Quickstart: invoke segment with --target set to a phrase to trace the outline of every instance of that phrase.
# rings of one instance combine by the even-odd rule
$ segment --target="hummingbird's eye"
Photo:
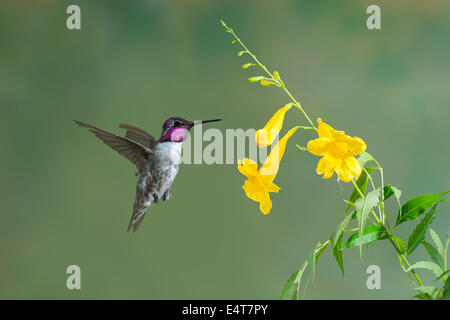
[[[174,126],[180,126],[181,124],[181,122],[179,121],[175,121],[174,124]]]

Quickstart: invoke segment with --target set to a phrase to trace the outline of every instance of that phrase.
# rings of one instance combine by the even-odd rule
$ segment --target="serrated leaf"
[[[410,200],[405,204],[402,207],[399,211],[397,219],[395,226],[397,226],[405,221],[414,220],[420,215],[437,202],[443,195],[447,194],[450,190],[449,190],[439,193],[424,195],[419,196]]]
[[[363,152],[357,159],[361,166],[362,167],[364,167],[365,164],[371,161],[374,161],[374,159],[371,154],[370,154],[367,152]]]
[[[384,231],[383,229],[375,225],[369,225],[364,228],[363,234],[360,236],[359,232],[355,232],[347,241],[343,247],[342,250],[349,248],[350,248],[365,244],[369,244],[379,239],[381,239],[380,238]]]
[[[416,249],[419,244],[423,242],[425,238],[427,228],[429,227],[436,217],[436,213],[438,205],[439,204],[435,204],[432,208],[425,216],[413,231],[409,237],[408,241],[407,250],[407,256],[411,253]]]
[[[357,179],[356,184],[363,194],[365,194],[367,187],[368,181],[368,177],[365,171],[362,171],[360,177]],[[349,200],[350,203],[353,203],[358,199],[361,198],[361,197],[357,189],[354,187],[350,197]],[[377,168],[374,167],[365,167],[366,171],[370,174]],[[349,203],[347,203],[347,206],[345,211],[346,215],[350,207]]]
[[[295,271],[288,280],[283,288],[281,295],[279,299],[284,299],[288,297],[291,294],[293,285],[296,278],[299,272],[299,270]]]
[[[406,247],[403,240],[399,237],[397,237],[393,236],[392,239],[397,245],[397,247],[398,247],[401,254],[404,254],[406,250]]]
[[[432,297],[433,297],[438,289],[438,288],[431,286],[421,286],[413,289],[424,293]]]
[[[450,277],[448,277],[445,283],[443,293],[442,299],[445,300],[450,300]]]
[[[364,232],[363,232],[366,222],[368,216],[372,209],[378,204],[379,200],[380,192],[379,188],[368,193],[364,199],[358,199],[355,203],[357,214],[359,232],[358,233],[360,238],[362,238]],[[362,246],[363,242],[362,239],[359,239],[360,254],[362,257]]]
[[[316,251],[315,262],[316,264],[319,260],[324,251],[330,243],[328,240],[327,242],[323,244],[319,243],[318,244],[316,248]]]
[[[341,232],[339,237],[340,238],[336,239],[336,232],[332,234],[330,238],[332,249],[333,254],[337,262],[342,273],[343,278],[345,275],[344,271],[343,254],[341,250],[343,238],[343,233]]]
[[[393,186],[389,184],[386,184],[383,189],[384,198],[384,202],[385,201],[391,197],[393,195],[395,195],[395,197],[398,203],[399,207],[401,207],[400,200],[401,194],[402,194],[401,190],[400,190]]]
[[[439,252],[434,246],[425,240],[422,243],[429,255],[432,260],[436,263],[442,268],[444,268],[444,260],[440,253]]]
[[[339,239],[342,235],[343,231],[347,226],[353,217],[352,213],[348,215],[346,215],[344,219],[339,225],[335,233],[334,232],[334,237],[331,238],[331,242],[332,248],[335,248],[337,244],[336,240],[340,240]]]
[[[407,272],[411,271],[413,269],[426,269],[433,272],[438,278],[442,273],[443,272],[441,267],[437,264],[433,262],[427,261],[420,261],[411,266],[407,269]]]
[[[434,280],[435,281],[439,280],[449,273],[450,271],[450,269],[449,269],[445,271],[441,274],[441,275]]]
[[[429,231],[431,237],[440,255],[443,256],[444,254],[444,247],[438,235],[434,230],[430,228]]]
[[[281,294],[280,299],[283,299],[291,297],[293,299],[297,300],[298,298],[298,293],[303,274],[307,266],[308,262],[305,260],[300,268],[300,269],[293,273],[286,283],[283,289]]]

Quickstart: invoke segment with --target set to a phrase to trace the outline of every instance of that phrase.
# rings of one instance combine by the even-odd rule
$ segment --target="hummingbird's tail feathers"
[[[151,150],[153,149],[155,142],[156,141],[154,137],[142,129],[130,125],[124,124],[120,124],[119,127],[126,130],[126,137],[130,140],[134,141],[146,147]]]
[[[134,212],[130,220],[127,231],[129,232],[131,229],[132,228],[133,228],[133,232],[136,232],[141,224],[145,216],[146,212],[146,207],[145,209],[138,211],[135,215]]]
[[[90,131],[107,145],[114,150],[132,162],[138,169],[140,172],[147,165],[148,161],[148,156],[151,152],[151,150],[145,146],[138,143],[140,142],[133,141],[125,137],[122,137],[112,133],[95,127],[79,121],[75,120],[74,121],[78,126],[90,129]]]

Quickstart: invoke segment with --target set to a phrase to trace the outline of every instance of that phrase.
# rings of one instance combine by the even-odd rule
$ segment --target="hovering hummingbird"
[[[210,122],[221,121],[221,119],[208,120],[191,122],[179,117],[171,117],[163,123],[161,137],[157,140],[147,132],[134,126],[122,124],[118,127],[126,130],[126,135],[123,137],[76,120],[73,121],[81,127],[87,128],[108,146],[132,162],[137,168],[139,177],[136,188],[136,193],[132,215],[128,227],[128,232],[132,228],[135,233],[144,219],[147,208],[153,203],[157,203],[160,199],[164,201],[170,198],[170,188],[179,170],[179,165],[181,161],[182,141],[187,138],[190,129],[195,125]]]

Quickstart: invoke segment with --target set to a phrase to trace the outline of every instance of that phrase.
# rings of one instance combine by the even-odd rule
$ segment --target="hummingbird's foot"
[[[170,190],[167,190],[163,195],[162,199],[163,201],[168,200],[171,196]]]
[[[158,195],[156,193],[154,194],[153,195],[153,201],[154,203],[158,203],[159,199]]]

